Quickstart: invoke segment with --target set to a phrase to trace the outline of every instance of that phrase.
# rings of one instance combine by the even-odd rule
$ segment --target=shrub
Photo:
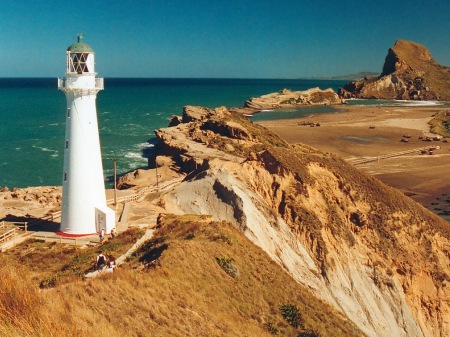
[[[268,322],[270,323],[267,323],[267,328],[270,333],[274,335],[278,335],[279,331],[279,330],[272,322]]]
[[[229,258],[220,258],[216,257],[216,260],[220,267],[229,275],[234,278],[238,277],[239,276],[239,272],[237,268],[234,264],[233,260]]]
[[[195,232],[191,231],[193,232],[189,232],[186,236],[186,238],[185,236],[186,240],[191,240],[195,238]]]
[[[51,288],[56,286],[58,277],[56,276],[58,275],[52,275],[44,279],[40,282],[39,286],[41,289],[46,288]]]
[[[298,309],[295,305],[289,304],[282,304],[280,307],[280,311],[282,316],[292,327],[297,328],[302,326],[302,322]]]
[[[321,337],[321,334],[319,332],[313,331],[303,331],[305,332],[301,332],[296,336],[299,337]]]
[[[221,232],[220,232],[216,234],[210,239],[213,241],[221,241],[228,244],[228,245],[232,245],[232,241],[230,237],[225,234]]]

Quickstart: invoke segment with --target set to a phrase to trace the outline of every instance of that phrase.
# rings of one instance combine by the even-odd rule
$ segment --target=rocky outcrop
[[[61,188],[57,187],[50,187],[44,186],[42,187],[14,188],[10,190],[6,187],[2,188],[0,191],[0,199],[2,199],[2,203],[13,203],[17,201],[22,202],[27,202],[35,204],[39,206],[46,207],[60,207],[61,203]]]
[[[322,105],[341,104],[342,100],[338,96],[332,89],[321,90],[320,88],[312,88],[305,91],[292,91],[288,89],[283,89],[277,92],[250,99],[245,102],[245,107],[250,109],[257,110],[293,108],[308,105]]]
[[[163,203],[168,212],[179,213],[210,214],[217,220],[226,220],[235,224],[249,239],[262,248],[296,280],[349,318],[369,336],[420,336],[441,337],[450,335],[450,276],[448,272],[450,248],[450,230],[448,224],[399,192],[364,174],[340,159],[301,145],[289,145],[277,136],[237,114],[232,113],[225,108],[203,110],[205,115],[196,112],[190,121],[156,131],[157,136],[172,153],[179,166],[192,169],[184,182],[164,197]],[[193,169],[187,163],[194,161],[200,164]]]
[[[345,86],[338,91],[339,96],[346,99],[350,98],[381,99],[420,100],[450,100],[450,67],[446,67],[438,64],[432,57],[427,48],[417,43],[402,40],[398,40],[392,48],[390,48],[386,57],[381,75],[377,77],[366,78],[361,81],[348,82]]]

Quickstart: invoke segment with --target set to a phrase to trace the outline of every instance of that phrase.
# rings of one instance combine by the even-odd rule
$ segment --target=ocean
[[[97,94],[97,109],[105,179],[109,180],[113,173],[113,158],[117,158],[117,169],[119,174],[146,165],[147,159],[143,153],[151,152],[155,138],[154,130],[162,127],[166,127],[171,116],[182,114],[183,105],[197,105],[213,108],[221,106],[232,107],[241,107],[247,99],[287,88],[295,91],[318,87],[322,89],[331,88],[335,90],[344,85],[345,81],[312,80],[254,79],[183,79],[105,78],[105,89]],[[57,90],[57,78],[0,78],[0,119],[2,123],[0,130],[0,187],[56,186],[62,184],[63,157],[65,124],[66,99],[63,92]],[[330,111],[328,106],[301,110],[291,109],[276,115],[268,113],[257,114],[254,118],[285,118]]]

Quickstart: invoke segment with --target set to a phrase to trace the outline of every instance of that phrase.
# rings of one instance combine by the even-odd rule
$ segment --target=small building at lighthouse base
[[[106,206],[107,207],[101,207],[95,208],[95,219],[96,231],[99,232],[103,229],[105,230],[105,234],[110,234],[112,229],[115,227],[115,211],[110,208]]]

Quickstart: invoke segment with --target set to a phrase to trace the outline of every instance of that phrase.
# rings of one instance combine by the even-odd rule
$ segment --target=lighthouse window
[[[72,64],[74,72],[81,74],[84,72],[89,72],[88,69],[86,62],[89,54],[87,53],[73,53],[75,54],[71,54],[72,60]]]
[[[67,172],[64,172],[64,181],[67,181]]]
[[[68,108],[67,111],[67,117],[70,118],[70,108]]]
[[[69,141],[66,140],[65,144],[65,148],[68,149],[69,145]]]

